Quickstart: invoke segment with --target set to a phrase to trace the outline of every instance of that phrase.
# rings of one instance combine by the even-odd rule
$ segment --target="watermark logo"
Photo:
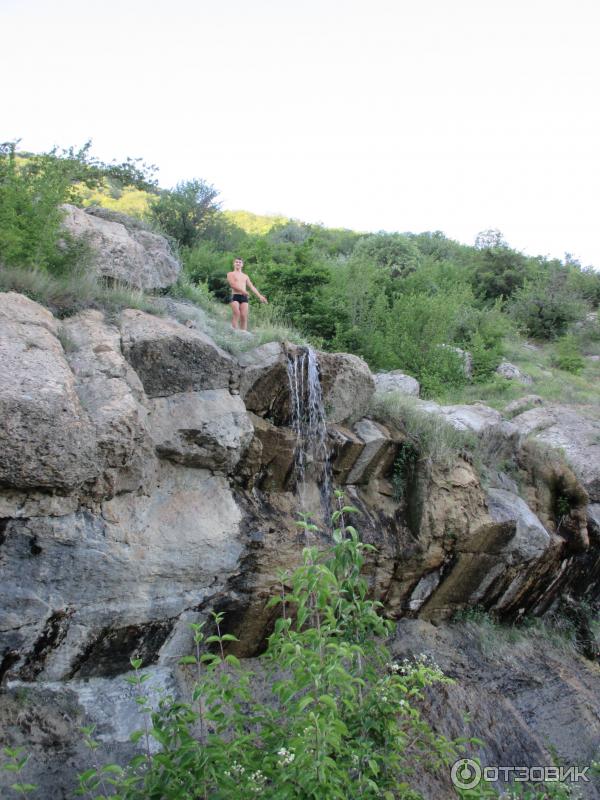
[[[588,771],[590,766],[545,766],[541,765],[527,766],[504,766],[494,765],[482,767],[474,759],[463,758],[455,761],[451,769],[451,779],[454,786],[459,789],[466,790],[474,788],[483,780],[490,783],[514,781],[514,782],[541,783],[564,782],[568,781],[575,783],[580,781],[589,782]]]
[[[453,765],[451,771],[451,779],[454,786],[460,789],[465,790],[471,789],[475,787],[480,783],[482,776],[482,769],[478,763],[472,759],[464,758],[456,761]]]

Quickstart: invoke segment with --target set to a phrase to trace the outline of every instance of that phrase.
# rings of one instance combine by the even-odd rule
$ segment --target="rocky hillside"
[[[218,346],[197,307],[170,300],[157,307],[159,316],[134,309],[107,312],[91,308],[61,319],[20,293],[0,293],[0,737],[0,745],[23,745],[34,755],[25,773],[52,799],[71,797],[75,774],[88,763],[78,730],[93,722],[106,757],[119,760],[134,752],[128,736],[140,724],[136,704],[124,679],[132,654],[142,659],[154,691],[179,692],[187,679],[177,660],[192,649],[189,623],[207,619],[212,610],[224,611],[226,629],[239,637],[234,653],[250,660],[261,652],[274,620],[267,605],[281,572],[298,564],[304,542],[294,521],[298,511],[309,512],[321,527],[320,542],[327,543],[331,497],[322,486],[339,487],[361,512],[355,521],[364,539],[376,547],[367,566],[370,589],[391,619],[400,621],[393,649],[399,658],[425,651],[458,681],[454,688],[431,694],[427,713],[433,724],[453,736],[465,734],[481,738],[483,764],[552,763],[554,754],[570,763],[590,763],[600,743],[598,644],[590,624],[600,596],[600,419],[596,408],[545,403],[533,394],[510,404],[503,413],[481,404],[445,406],[419,399],[419,383],[402,373],[373,374],[360,358],[347,354],[307,353],[306,348],[276,340],[235,355]],[[85,237],[95,252],[93,268],[103,279],[148,290],[174,282],[180,267],[164,239],[113,213],[70,209],[65,223],[73,235]],[[558,647],[539,634],[510,643],[497,629],[454,620],[486,612],[505,624],[561,615],[575,631],[578,651]],[[425,797],[453,796],[446,776],[423,777]]]
[[[190,307],[177,303],[178,320],[126,309],[115,319],[91,309],[61,321],[22,294],[0,294],[1,361],[0,390],[0,606],[1,744],[27,741],[37,750],[36,777],[57,797],[66,797],[79,751],[77,728],[86,719],[94,720],[109,751],[128,751],[127,735],[136,725],[136,712],[122,678],[134,652],[150,667],[156,686],[174,687],[180,679],[176,662],[192,645],[188,626],[215,609],[226,611],[226,624],[240,639],[236,654],[247,657],[260,653],[273,620],[266,606],[279,570],[297,564],[303,546],[293,519],[299,507],[294,466],[296,445],[288,367],[299,348],[274,341],[234,358],[195,326]],[[537,652],[547,677],[528,686],[528,700],[510,710],[523,730],[518,754],[536,759],[550,743],[561,752],[558,718],[526,710],[548,702],[547,681],[565,680],[565,669],[578,675],[574,697],[600,691],[597,651],[578,607],[597,602],[600,591],[600,452],[597,422],[566,407],[533,406],[508,419],[486,406],[442,406],[413,399],[408,412],[470,434],[480,461],[465,451],[444,464],[422,453],[401,413],[386,414],[385,392],[417,391],[401,376],[374,377],[358,356],[320,353],[318,359],[334,482],[362,512],[358,522],[362,536],[377,548],[369,566],[370,586],[392,619],[416,618],[439,625],[462,610],[480,606],[509,621],[563,607],[577,617],[584,658],[572,653],[558,661]],[[399,649],[416,646],[435,653],[440,642],[449,672],[469,672],[468,683],[493,681],[490,665],[476,668],[459,642],[453,652],[443,628],[414,627]],[[571,723],[587,758],[600,740],[600,716],[597,711]],[[324,523],[319,491],[309,469],[304,496],[309,509]],[[495,702],[479,696],[478,735],[486,739],[486,720]],[[543,443],[564,446],[571,467],[554,451]],[[504,670],[507,693],[517,678]]]

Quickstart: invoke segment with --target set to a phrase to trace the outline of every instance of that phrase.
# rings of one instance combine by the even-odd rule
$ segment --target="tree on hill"
[[[219,208],[216,198],[218,194],[217,190],[211,185],[200,179],[179,182],[173,190],[162,190],[155,201],[151,206],[150,215],[156,222],[164,233],[176,240],[183,247],[192,247],[200,241],[207,227],[213,220]]]

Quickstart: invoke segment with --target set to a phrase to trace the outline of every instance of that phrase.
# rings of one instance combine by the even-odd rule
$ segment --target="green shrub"
[[[62,229],[61,223],[65,213],[58,207],[68,199],[71,182],[69,174],[59,160],[46,157],[34,157],[24,160],[17,157],[14,143],[0,145],[0,262],[9,267],[32,268],[46,271],[55,275],[63,275],[73,271],[86,253],[85,245],[76,241]]]
[[[179,182],[173,190],[162,190],[150,206],[149,216],[163,232],[174,239],[182,247],[192,247],[199,242],[207,225],[212,221],[218,209],[216,199],[218,192],[214,187],[202,180],[195,180]]]
[[[555,353],[552,356],[552,364],[562,370],[575,374],[579,373],[584,368],[585,363],[580,351],[576,337],[572,334],[568,334],[557,341]]]
[[[568,281],[568,274],[565,270],[557,269],[548,275],[544,275],[531,282],[525,284],[515,295],[510,311],[515,320],[528,335],[542,339],[553,339],[563,335],[571,323],[582,318],[585,314],[587,307],[581,296],[574,292]]]

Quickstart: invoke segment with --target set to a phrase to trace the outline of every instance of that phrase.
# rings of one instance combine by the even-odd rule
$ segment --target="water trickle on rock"
[[[294,477],[302,510],[307,511],[306,505],[307,501],[306,492],[307,478],[314,480],[319,488],[325,519],[329,518],[331,507],[331,470],[324,405],[320,380],[317,355],[312,348],[308,346],[288,355],[287,369],[290,392],[291,416],[291,425],[296,435],[296,444],[294,458]]]

